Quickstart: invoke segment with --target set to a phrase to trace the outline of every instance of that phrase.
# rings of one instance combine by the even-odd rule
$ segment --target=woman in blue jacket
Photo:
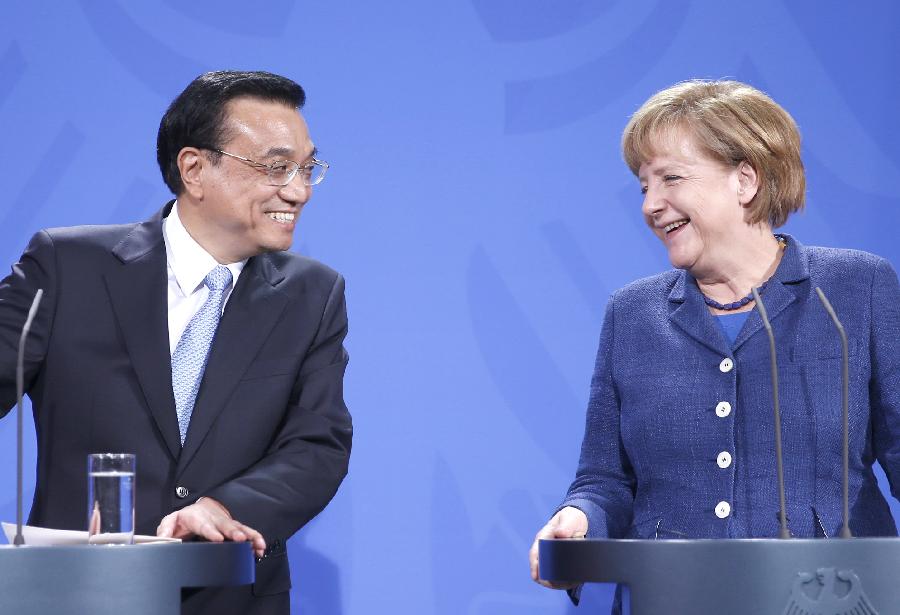
[[[897,532],[887,503],[878,488],[872,466],[877,459],[888,474],[895,498],[900,479],[900,289],[895,271],[886,260],[864,252],[804,246],[791,236],[772,233],[803,206],[805,185],[798,130],[791,116],[764,93],[735,81],[688,81],[655,94],[633,115],[623,134],[624,159],[641,184],[644,221],[665,246],[674,269],[630,284],[613,294],[606,307],[577,474],[559,510],[537,536],[531,554],[532,577],[539,582],[537,566],[537,539],[558,537],[661,538],[733,538],[778,536],[779,521],[768,339],[750,290],[759,287],[776,338],[784,450],[787,514],[794,537],[835,536],[842,525],[841,340],[814,292],[820,286],[842,320],[850,340],[850,527],[855,536],[894,536]]]

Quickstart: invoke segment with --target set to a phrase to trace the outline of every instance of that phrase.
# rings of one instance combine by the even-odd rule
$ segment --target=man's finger
[[[218,530],[226,537],[230,540],[236,542],[243,542],[249,539],[247,528],[238,522],[231,519],[222,519],[220,518],[215,520],[218,522]]]
[[[221,542],[225,540],[227,529],[224,527],[220,529],[215,519],[205,515],[193,521],[187,528],[193,533],[202,537],[212,542]]]
[[[156,531],[156,535],[160,537],[164,537],[169,538],[173,537],[173,532],[175,523],[172,514],[171,514],[164,517],[161,521]]]
[[[265,553],[266,547],[265,540],[259,532],[248,526],[240,524],[242,530],[246,537],[246,540],[252,543],[252,546],[258,557],[261,557]]]

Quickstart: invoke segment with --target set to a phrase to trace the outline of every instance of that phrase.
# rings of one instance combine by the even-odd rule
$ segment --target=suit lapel
[[[796,298],[793,292],[783,284],[772,280],[761,296],[765,306],[770,323],[775,322],[778,317]],[[758,310],[754,309],[748,316],[746,323],[739,333],[735,341],[734,348],[734,353],[750,338],[764,329],[764,325]]]
[[[669,320],[684,331],[691,338],[722,356],[731,356],[731,350],[720,327],[704,302],[694,279],[687,271],[680,271],[675,284],[669,294],[670,307]]]
[[[181,449],[171,381],[171,367],[168,337],[166,252],[162,234],[162,218],[171,209],[171,204],[150,220],[138,225],[112,252],[122,262],[122,266],[107,273],[105,279],[107,290],[140,386],[152,415],[173,459],[177,459]]]
[[[238,280],[237,286],[230,297],[217,330],[193,411],[185,443],[176,469],[176,477],[180,475],[200,446],[219,414],[223,409],[242,376],[271,332],[288,302],[288,297],[276,288],[285,277],[274,267],[268,255],[263,254],[250,260]],[[174,404],[172,414],[174,422]],[[177,424],[175,432],[177,438]]]
[[[775,323],[783,312],[793,303],[797,300],[796,283],[809,278],[808,261],[804,248],[790,236],[782,234],[786,241],[782,260],[761,296],[770,322]],[[757,310],[754,309],[735,341],[734,353],[753,336],[761,331],[765,327]]]

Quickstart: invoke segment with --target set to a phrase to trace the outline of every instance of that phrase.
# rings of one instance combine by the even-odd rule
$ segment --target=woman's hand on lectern
[[[550,520],[537,534],[529,553],[531,576],[534,581],[546,587],[557,589],[566,589],[577,586],[576,583],[569,584],[565,583],[553,583],[539,578],[539,560],[538,545],[540,539],[569,538],[585,538],[588,528],[588,519],[584,512],[574,507],[565,507],[555,514]]]

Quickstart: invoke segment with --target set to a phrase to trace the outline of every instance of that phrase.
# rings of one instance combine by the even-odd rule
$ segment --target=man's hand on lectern
[[[262,535],[257,531],[233,519],[224,505],[212,498],[203,497],[193,504],[172,513],[163,518],[157,529],[157,536],[183,538],[198,536],[212,542],[222,542],[227,539],[236,542],[250,541],[257,557],[261,557],[265,554],[266,545]]]
[[[534,581],[546,587],[557,589],[566,589],[576,587],[577,583],[568,584],[564,583],[553,583],[539,578],[539,560],[538,545],[540,539],[569,538],[585,538],[588,528],[588,520],[584,512],[574,507],[565,507],[555,514],[550,520],[537,534],[529,553],[531,576]]]

